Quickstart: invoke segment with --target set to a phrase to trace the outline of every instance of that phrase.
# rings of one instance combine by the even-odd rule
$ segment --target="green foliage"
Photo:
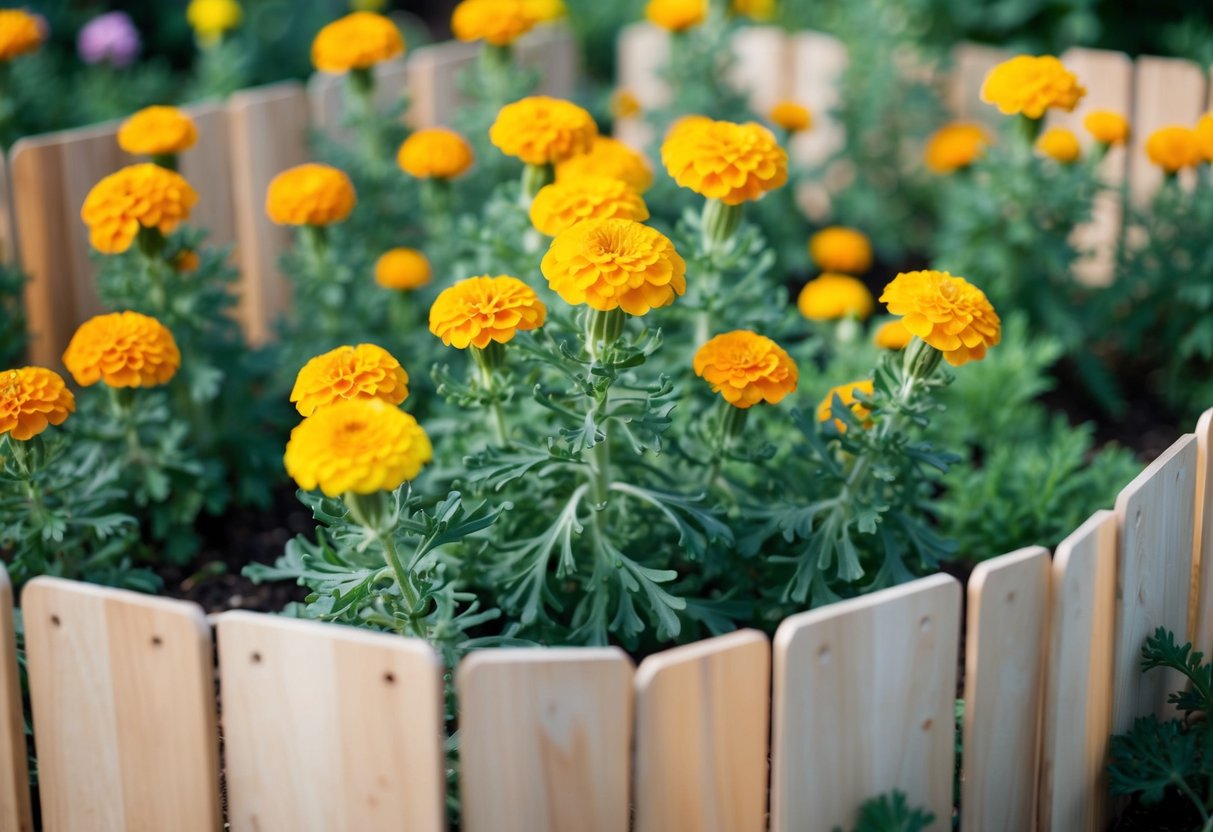
[[[12,265],[0,264],[0,366],[7,367],[17,366],[24,356],[26,341],[26,323],[23,296],[25,277],[21,271]]]
[[[888,795],[881,795],[865,802],[859,810],[853,832],[924,832],[936,821],[933,813],[910,805],[908,797],[900,791],[894,791]],[[834,832],[843,832],[839,826]]]

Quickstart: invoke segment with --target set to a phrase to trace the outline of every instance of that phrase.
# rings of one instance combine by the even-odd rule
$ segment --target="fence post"
[[[1197,448],[1197,463],[1195,473],[1195,492],[1193,564],[1191,585],[1189,635],[1195,649],[1209,656],[1213,653],[1213,477],[1209,477],[1213,470],[1213,407],[1201,415],[1196,428]]]
[[[11,583],[4,566],[0,563],[0,829],[16,832],[33,832],[26,742],[19,669],[17,658],[15,624]]]

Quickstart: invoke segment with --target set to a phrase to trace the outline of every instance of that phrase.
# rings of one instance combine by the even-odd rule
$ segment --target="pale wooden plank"
[[[749,107],[764,119],[777,102],[794,97],[789,69],[792,61],[792,51],[786,32],[780,26],[754,26],[741,27],[733,36],[731,46],[735,59],[729,84],[746,95]]]
[[[279,830],[329,832],[393,829],[402,832],[440,832],[444,829],[443,666],[434,651],[422,641],[352,628],[246,612],[221,614],[217,625],[229,822],[232,830]]]
[[[8,156],[0,151],[0,262],[10,265],[19,263],[16,240],[15,217],[13,208]]]
[[[194,121],[198,129],[199,141],[194,147],[180,155],[180,172],[199,193],[199,201],[192,211],[188,226],[207,230],[207,244],[218,247],[230,245],[236,241],[230,143],[226,107],[222,102],[212,101],[192,105],[184,108]],[[127,164],[147,160],[128,156]]]
[[[218,745],[210,632],[201,609],[196,604],[43,577],[27,583],[22,596],[28,668],[38,762],[43,828],[49,832],[120,832],[124,830],[215,831],[222,824],[218,790]]]
[[[1049,658],[1043,722],[1038,827],[1042,832],[1102,832],[1107,826],[1107,797],[1106,770],[1111,729],[1111,694],[1116,582],[1117,522],[1113,511],[1099,511],[1058,546],[1052,566],[1052,585]]]
[[[791,153],[798,162],[807,165],[816,165],[824,162],[845,144],[846,138],[844,129],[833,113],[840,102],[840,79],[848,63],[845,46],[835,37],[818,32],[807,31],[797,33],[790,38],[792,77],[787,96],[809,108],[813,115],[813,128],[797,135],[792,142]]]
[[[1184,687],[1181,675],[1172,671],[1154,670],[1147,674],[1140,673],[1140,652],[1146,638],[1159,626],[1169,629],[1182,641],[1187,630],[1189,593],[1192,561],[1197,443],[1193,434],[1184,435],[1119,493],[1115,508],[1121,532],[1117,568],[1117,610],[1113,694],[1113,732],[1126,732],[1136,717],[1167,712],[1167,693]]]
[[[1213,489],[1210,474],[1213,467],[1213,407],[1203,413],[1197,423],[1196,431],[1198,459],[1195,472],[1195,508],[1192,580],[1191,584],[1189,632],[1195,647],[1207,656],[1213,654]]]
[[[957,45],[953,50],[952,72],[949,87],[949,106],[956,119],[968,121],[979,121],[991,126],[998,126],[1004,118],[996,108],[981,101],[980,92],[988,72],[999,64],[1015,56],[1015,51],[981,44],[965,42]]]
[[[580,55],[577,38],[567,26],[560,24],[548,24],[536,28],[518,41],[516,48],[517,60],[521,66],[536,70],[539,74],[537,93],[558,98],[571,99],[576,91],[578,80],[581,76]]]
[[[755,630],[745,630],[652,655],[642,662],[636,676],[636,789],[635,828],[638,832],[661,832],[675,828],[684,832],[760,832],[765,829],[770,677],[770,647],[766,636]]]
[[[931,830],[950,830],[955,733],[954,712],[961,598],[960,586],[953,578],[941,574],[790,617],[778,628],[774,643],[774,698],[771,812],[773,832],[830,832],[836,827],[850,828],[863,801],[898,788],[907,794],[912,804],[928,808],[937,816]]]
[[[1197,64],[1181,59],[1142,56],[1135,61],[1134,94],[1134,109],[1129,167],[1130,194],[1135,203],[1144,205],[1150,200],[1163,179],[1163,172],[1149,161],[1144,149],[1147,138],[1158,128],[1173,124],[1192,127],[1203,112],[1206,99],[1204,73]],[[1189,186],[1194,181],[1194,171],[1185,171],[1180,180]]]
[[[652,129],[642,113],[659,112],[670,105],[672,94],[668,84],[661,76],[662,69],[669,61],[671,49],[670,34],[663,30],[644,21],[628,25],[621,30],[616,45],[618,88],[632,94],[641,105],[642,114],[630,118],[617,120],[614,126],[614,137],[640,152],[647,152],[655,137]]]
[[[12,587],[5,567],[0,563],[0,829],[16,832],[33,832],[25,729],[17,652]]]
[[[1049,552],[1042,547],[1031,547],[980,563],[971,574],[967,591],[968,600],[964,697],[965,701],[961,811],[961,830],[980,832],[1019,832],[1033,828],[1037,785],[1038,736],[1045,664],[1045,644],[1049,606]]]
[[[616,648],[509,650],[477,651],[462,662],[456,674],[460,701],[461,796],[464,831],[473,832],[624,832],[628,829],[629,755],[632,718],[632,665],[626,654]]]

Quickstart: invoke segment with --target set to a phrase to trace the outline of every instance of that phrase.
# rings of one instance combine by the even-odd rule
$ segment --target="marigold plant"
[[[112,388],[149,387],[166,384],[174,377],[181,363],[181,355],[172,333],[155,318],[131,311],[123,311],[95,316],[81,325],[73,335],[63,356],[63,363],[78,385],[87,387],[100,382]]]
[[[1049,109],[1073,110],[1086,91],[1078,82],[1077,77],[1054,56],[1033,56],[1021,55],[999,64],[988,73],[981,88],[981,100],[994,106],[1005,115],[1021,114],[1034,120],[1042,118]]]
[[[474,153],[468,141],[456,131],[440,127],[417,130],[403,142],[398,151],[397,160],[399,167],[413,177],[420,178],[453,179],[467,172],[474,162]]]
[[[724,121],[692,122],[669,132],[661,150],[663,164],[677,183],[709,199],[715,199],[727,205],[736,205],[757,199],[768,191],[781,187],[787,180],[787,154],[767,128],[755,123],[738,124]]]
[[[192,118],[178,108],[169,106],[151,106],[137,112],[124,121],[118,132],[117,139],[119,146],[128,153],[135,155],[160,156],[180,153],[194,146],[198,140],[197,128]]]
[[[397,406],[408,397],[408,375],[397,359],[383,348],[373,344],[360,344],[356,346],[342,346],[311,359],[298,373],[289,399],[303,417],[308,417],[320,409],[342,400],[376,398]]]
[[[270,219],[278,225],[311,226],[322,226],[341,222],[348,218],[356,204],[356,193],[350,178],[343,172],[331,166],[315,163],[307,163],[279,173],[270,183],[267,193],[266,210]]]
[[[1120,113],[1109,110],[1093,110],[1085,115],[1083,119],[1083,126],[1096,142],[1112,146],[1125,144],[1130,134],[1130,126],[1127,119]]]
[[[588,152],[598,134],[595,122],[587,111],[568,101],[544,96],[532,96],[507,105],[500,110],[489,132],[491,142],[507,155],[515,157],[530,165],[540,166],[558,163],[576,155]]]
[[[645,16],[650,23],[672,32],[682,32],[704,22],[708,16],[709,8],[708,0],[649,0],[645,10]]]
[[[988,347],[998,344],[1001,336],[1001,322],[992,305],[983,292],[963,278],[953,276],[946,272],[927,270],[899,274],[886,287],[879,300],[887,305],[890,312],[899,316],[907,330],[941,352],[948,363],[955,366],[983,358]]]
[[[530,207],[530,217],[535,229],[552,238],[582,220],[612,218],[639,221],[648,220],[649,213],[643,199],[625,181],[598,176],[588,176],[583,178],[567,179],[545,186],[537,193]]]
[[[799,377],[798,368],[788,353],[771,339],[748,330],[739,330],[715,336],[698,349],[693,360],[693,371],[710,384],[713,391],[734,407],[746,409],[761,402],[777,404],[797,388]]]
[[[815,416],[819,422],[829,421],[834,414],[833,405],[836,397],[849,409],[856,419],[866,426],[870,424],[870,411],[859,399],[860,395],[865,399],[870,399],[874,393],[874,382],[870,378],[836,386],[830,389],[818,405]],[[848,426],[840,419],[834,418],[834,425],[841,432],[845,432]]]
[[[1044,131],[1037,140],[1035,147],[1038,152],[1062,164],[1068,164],[1078,161],[1081,157],[1081,146],[1076,135],[1068,129],[1060,127],[1053,127]]]
[[[422,252],[412,248],[398,247],[385,252],[375,263],[375,279],[379,286],[389,289],[408,291],[427,285],[432,280],[432,271],[430,262]]]
[[[837,320],[846,317],[865,319],[872,314],[874,306],[872,294],[860,280],[845,274],[825,273],[805,284],[798,297],[798,309],[805,318],[817,321]]]
[[[529,0],[462,0],[453,11],[451,19],[451,30],[457,39],[464,41],[476,41],[483,40],[495,46],[507,46],[532,29],[540,20],[534,3]]]
[[[969,167],[981,157],[990,142],[990,136],[984,128],[976,124],[958,122],[943,126],[929,137],[924,150],[924,163],[929,170],[939,174],[946,174]]]
[[[567,181],[589,176],[604,176],[625,181],[638,193],[645,193],[653,183],[653,172],[649,161],[641,154],[619,140],[603,136],[596,136],[587,152],[570,157],[558,163],[555,169],[557,181]]]
[[[856,275],[866,272],[872,265],[873,256],[871,244],[867,236],[856,229],[839,226],[832,226],[819,231],[811,237],[808,243],[809,254],[814,263],[825,272]]]
[[[774,124],[790,133],[796,133],[808,130],[812,124],[811,112],[808,108],[794,101],[784,100],[775,104],[768,116],[769,120]]]
[[[640,101],[630,90],[620,89],[614,92],[611,97],[611,114],[616,119],[628,119],[639,115],[644,111]]]
[[[1199,150],[1202,156],[1206,162],[1213,161],[1213,113],[1206,113],[1200,117],[1194,129]]]
[[[1148,136],[1145,145],[1145,152],[1150,161],[1161,168],[1167,173],[1172,174],[1189,167],[1194,167],[1204,161],[1198,140],[1196,131],[1182,125],[1169,125],[1158,129]]]
[[[9,61],[24,54],[37,50],[43,39],[41,28],[34,16],[23,10],[17,9],[2,9],[0,13],[0,61]]]
[[[385,16],[371,12],[354,12],[323,27],[313,41],[311,51],[312,63],[318,71],[336,74],[341,74],[354,70],[366,70],[379,63],[403,54],[405,49],[404,40],[394,22]]]
[[[0,435],[7,435],[16,440],[25,441],[41,434],[49,425],[61,425],[75,409],[75,398],[60,375],[46,368],[29,366],[6,371],[0,381]]]
[[[243,9],[237,0],[190,0],[186,13],[188,22],[199,39],[205,43],[212,43],[220,39],[224,34],[239,27],[243,19]]]
[[[429,330],[446,345],[462,349],[473,347],[484,349],[492,342],[504,344],[512,340],[517,332],[535,329],[543,325],[546,318],[546,307],[531,288],[514,276],[500,275],[495,277],[485,276],[472,277],[459,282],[440,293],[431,307],[429,315]]]
[[[181,175],[152,163],[141,163],[124,168],[104,178],[94,186],[87,196],[81,210],[81,218],[88,227],[92,246],[104,254],[120,254],[129,248],[141,229],[155,229],[164,235],[171,232],[188,217],[199,196]]]

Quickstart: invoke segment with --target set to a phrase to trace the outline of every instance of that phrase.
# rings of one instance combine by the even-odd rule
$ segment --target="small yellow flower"
[[[1068,164],[1078,161],[1081,156],[1081,147],[1077,136],[1071,131],[1065,128],[1054,127],[1043,132],[1037,140],[1036,145],[1037,151],[1050,158],[1062,164]]]
[[[1213,161],[1213,113],[1206,113],[1200,117],[1194,130],[1196,137],[1199,150],[1205,161]]]
[[[791,133],[801,132],[810,129],[812,122],[811,112],[808,108],[794,101],[784,100],[777,103],[771,110],[768,117],[773,124]]]
[[[506,46],[531,30],[540,20],[534,3],[529,0],[463,0],[455,7],[451,20],[451,29],[456,38],[462,41],[475,41],[482,40],[497,46]]]
[[[538,166],[558,163],[589,150],[597,134],[597,126],[587,111],[567,101],[544,96],[532,96],[504,106],[499,112],[489,132],[491,142],[507,155],[521,159],[525,163]]]
[[[463,136],[455,131],[440,126],[416,131],[403,142],[398,152],[397,161],[400,168],[412,176],[419,178],[453,179],[465,173],[474,163],[474,154],[471,146]]]
[[[71,339],[62,359],[65,366],[78,384],[85,387],[101,382],[113,388],[158,386],[170,382],[180,365],[181,356],[172,333],[156,319],[130,310],[95,316],[81,325]]]
[[[703,22],[708,14],[708,0],[649,0],[645,10],[646,17],[650,23],[672,32],[682,32]]]
[[[383,288],[398,290],[413,290],[426,285],[431,281],[432,274],[430,263],[423,253],[413,248],[399,247],[387,251],[377,260],[375,268],[375,281]]]
[[[0,61],[6,62],[20,56],[37,50],[44,38],[36,17],[20,9],[2,9],[0,13]]]
[[[154,228],[167,235],[188,217],[199,196],[181,175],[152,163],[143,163],[126,167],[104,178],[94,186],[87,196],[81,210],[81,218],[89,230],[90,242],[95,249],[105,254],[119,254],[128,250],[141,228]]]
[[[194,146],[198,138],[196,126],[191,118],[178,108],[169,106],[151,106],[137,112],[121,124],[117,137],[120,148],[130,154],[154,156],[180,153]]]
[[[278,225],[321,226],[342,222],[350,215],[356,204],[356,194],[352,183],[345,173],[331,166],[315,163],[307,163],[279,173],[271,182],[267,191],[266,211],[270,219]]]
[[[396,358],[375,344],[361,344],[357,346],[342,346],[310,359],[298,373],[290,398],[302,416],[308,417],[320,409],[346,399],[380,399],[397,406],[407,398],[409,377]]]
[[[630,315],[643,316],[651,309],[666,306],[685,293],[686,262],[676,251],[671,241],[658,231],[633,221],[617,219],[601,219],[581,222],[564,231],[553,240],[541,263],[541,269],[551,289],[570,305],[585,304],[599,311],[610,311],[619,307]]]
[[[502,275],[494,277],[486,276],[473,277],[459,282],[440,293],[431,307],[429,317],[429,330],[448,346],[465,349],[471,346],[482,350],[492,342],[504,344],[513,339],[517,331],[533,330],[543,325],[546,318],[546,307],[531,288],[516,277]]]
[[[1048,109],[1057,108],[1068,112],[1073,110],[1086,91],[1078,82],[1077,78],[1056,57],[1021,55],[999,64],[991,70],[985,79],[981,91],[981,101],[994,105],[1004,115],[1022,114],[1032,119],[1041,119]]]
[[[171,262],[172,268],[177,272],[181,274],[187,274],[196,271],[200,264],[200,258],[196,250],[190,249],[183,249],[175,255]]]
[[[899,318],[884,322],[876,331],[873,338],[874,344],[880,348],[890,350],[903,350],[914,337]]]
[[[1109,145],[1123,145],[1127,140],[1130,133],[1130,127],[1126,118],[1119,113],[1108,110],[1095,110],[1086,114],[1083,120],[1083,126],[1096,142]]]
[[[756,21],[769,21],[775,16],[776,8],[776,0],[732,0],[732,11],[736,14],[748,17]]]
[[[866,235],[856,229],[839,226],[832,226],[819,231],[811,237],[808,243],[809,256],[822,271],[853,275],[858,275],[865,272],[871,267],[873,256],[871,245]]]
[[[564,0],[526,0],[532,15],[538,22],[545,23],[567,17],[568,13]]]
[[[928,139],[924,152],[924,163],[929,170],[939,174],[946,174],[969,167],[982,156],[991,139],[984,128],[975,124],[957,122],[943,126]]]
[[[862,395],[864,399],[870,399],[874,393],[874,383],[870,378],[832,387],[818,406],[816,414],[818,422],[825,422],[831,419],[833,412],[833,402],[836,395],[843,405],[849,408],[856,418],[865,428],[871,425],[870,415],[871,411],[858,400],[857,394]],[[847,425],[842,419],[834,418],[834,424],[841,433],[847,431]]]
[[[624,89],[617,89],[611,97],[611,110],[614,118],[620,120],[631,118],[641,114],[642,106],[638,98],[631,91]]]
[[[637,193],[643,193],[652,185],[653,179],[652,167],[644,156],[619,140],[597,135],[587,152],[569,158],[556,165],[556,181],[567,181],[589,176],[605,176],[626,181]]]
[[[75,398],[60,375],[48,369],[30,366],[6,371],[0,381],[0,435],[8,434],[12,439],[23,441],[28,440],[41,433],[50,425],[58,426],[66,420],[69,414],[75,411]]]
[[[311,52],[313,65],[318,71],[335,74],[343,74],[353,70],[368,69],[376,64],[404,54],[405,44],[399,30],[390,19],[377,13],[360,11],[352,13],[323,27],[313,41]]]
[[[1197,133],[1188,127],[1170,124],[1155,131],[1146,139],[1145,151],[1151,162],[1159,166],[1167,173],[1175,173],[1184,168],[1197,166],[1203,161]]]
[[[782,186],[787,182],[787,154],[767,128],[755,123],[737,124],[729,122],[705,120],[681,123],[670,131],[661,148],[662,161],[670,175],[680,185],[710,199],[716,199],[730,206],[758,199],[766,192]]]
[[[886,287],[879,300],[887,305],[890,313],[900,316],[907,330],[944,354],[944,358],[954,366],[983,358],[988,347],[998,345],[1001,335],[1001,325],[999,317],[983,292],[963,278],[938,271],[915,271],[897,275]]]
[[[225,33],[238,27],[244,18],[241,4],[235,0],[191,0],[186,13],[188,23],[194,30],[197,37],[205,43],[213,43],[220,39]]]
[[[739,330],[715,336],[698,349],[693,360],[694,372],[710,384],[714,393],[719,393],[729,404],[744,410],[763,401],[776,405],[796,389],[798,384],[798,368],[788,353],[771,339],[750,331]]]
[[[799,294],[798,307],[803,317],[816,321],[829,321],[849,317],[865,319],[873,312],[874,301],[870,292],[860,280],[844,274],[825,273],[807,283]]]
[[[379,399],[354,399],[338,402],[304,419],[292,432],[285,451],[284,464],[287,472],[302,490],[319,490],[331,498],[347,493],[368,494],[380,491],[392,491],[404,482],[414,479],[433,456],[432,446],[426,433],[412,416]]]
[[[589,219],[617,218],[626,220],[643,221],[649,219],[649,213],[643,200],[625,181],[598,176],[564,180],[544,186],[536,195],[530,207],[530,216],[533,226],[544,235],[554,237],[576,223]]]

